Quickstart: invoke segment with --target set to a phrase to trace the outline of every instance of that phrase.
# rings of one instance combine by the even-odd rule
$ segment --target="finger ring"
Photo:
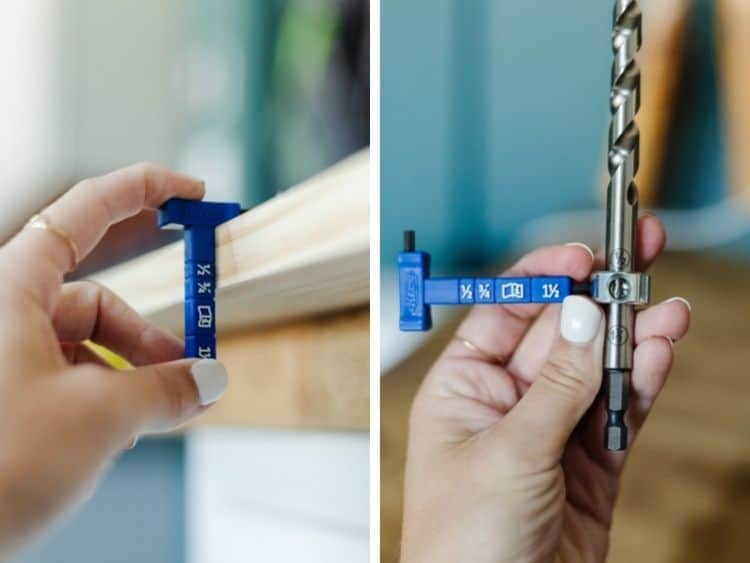
[[[506,364],[509,358],[498,354],[494,354],[487,351],[478,346],[471,341],[458,335],[453,338],[459,342],[468,349],[482,356],[482,359],[503,366]]]
[[[65,231],[51,223],[48,218],[41,214],[34,214],[24,226],[24,229],[37,229],[49,231],[59,237],[68,247],[70,249],[72,265],[69,271],[72,271],[78,265],[79,259],[79,253],[78,248],[74,240]]]

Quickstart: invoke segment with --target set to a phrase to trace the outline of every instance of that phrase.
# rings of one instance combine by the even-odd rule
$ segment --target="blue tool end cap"
[[[426,252],[400,252],[398,258],[399,280],[400,310],[399,327],[401,331],[428,331],[432,326],[431,311],[429,305],[425,305],[424,281],[429,275],[429,265],[430,257]]]
[[[160,208],[158,214],[157,221],[159,228],[176,228],[196,226],[215,226],[232,219],[241,213],[241,206],[237,203],[211,202],[173,198],[164,203]]]

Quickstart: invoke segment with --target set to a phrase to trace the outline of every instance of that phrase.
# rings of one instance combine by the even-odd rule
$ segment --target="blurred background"
[[[277,0],[258,2],[239,0],[137,0],[102,2],[90,0],[0,2],[0,64],[4,74],[0,94],[0,241],[10,235],[31,215],[78,180],[145,159],[205,178],[208,199],[238,201],[250,207],[305,179],[369,143],[369,8],[367,0]],[[206,510],[219,506],[211,499],[230,494],[227,490],[206,491],[207,483],[222,483],[232,471],[215,446],[217,440],[199,432],[190,436],[142,440],[134,450],[125,452],[94,498],[20,560],[26,562],[133,562],[231,561],[230,554],[218,555],[220,531],[205,531]],[[76,272],[81,276],[173,240],[173,234],[156,231],[153,213],[146,213],[112,229],[101,246]],[[232,506],[234,520],[212,513],[222,524],[252,516],[272,523],[288,517],[262,505],[262,495],[286,482],[283,472]],[[287,446],[275,454],[293,466],[306,463],[292,451],[297,446],[281,431],[273,443]],[[366,530],[345,531],[359,542],[367,540]],[[302,481],[289,491],[315,488],[315,484]],[[367,454],[355,445],[358,463],[366,463]],[[325,440],[311,432],[308,443],[321,445]],[[261,449],[268,436],[249,436]],[[257,475],[267,475],[262,461],[256,462]],[[265,528],[267,544],[280,540],[267,532]],[[232,532],[253,534],[249,527]],[[365,492],[367,483],[355,483]]]
[[[496,273],[527,251],[542,244],[582,241],[597,249],[604,243],[605,158],[609,125],[612,2],[588,0],[574,3],[440,0],[381,1],[381,148],[382,416],[382,562],[397,562],[401,512],[403,467],[409,405],[423,376],[450,335],[462,313],[434,306],[435,330],[424,335],[398,332],[396,259],[405,229],[416,229],[417,248],[432,253],[433,275]],[[677,345],[674,373],[634,450],[625,478],[614,524],[610,562],[746,562],[747,556],[746,522],[750,507],[750,376],[746,371],[750,355],[750,302],[745,295],[750,277],[750,110],[747,101],[750,91],[750,4],[743,0],[652,0],[644,3],[644,44],[639,59],[642,67],[641,166],[637,179],[642,209],[652,211],[666,223],[669,249],[652,271],[653,301],[681,294],[693,304],[693,326],[687,339]]]
[[[234,199],[250,207],[323,169],[367,144],[369,133],[369,55],[367,2],[355,0],[275,0],[267,2],[168,0],[101,3],[90,0],[55,0],[31,2],[7,2],[0,6],[0,57],[4,70],[4,86],[0,92],[0,109],[4,125],[0,138],[0,169],[5,190],[14,194],[13,205],[0,206],[0,239],[11,233],[44,202],[80,179],[145,159],[205,178],[208,199]],[[148,244],[155,232],[142,233],[148,222],[144,220],[137,230],[130,225],[122,227]],[[83,272],[115,259],[101,253],[83,266]]]

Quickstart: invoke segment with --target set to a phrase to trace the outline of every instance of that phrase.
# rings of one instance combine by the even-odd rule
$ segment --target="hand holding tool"
[[[636,271],[636,230],[638,214],[638,195],[634,180],[639,165],[639,132],[634,120],[640,104],[640,72],[635,57],[641,45],[641,13],[637,0],[615,0],[612,39],[614,57],[610,103],[612,118],[609,136],[608,166],[611,177],[607,196],[605,271],[594,273],[590,282],[578,282],[566,277],[480,278],[433,278],[429,277],[430,255],[415,249],[414,231],[406,231],[404,239],[404,250],[399,255],[400,329],[406,331],[423,331],[432,328],[431,305],[442,305],[541,303],[559,303],[570,294],[585,294],[606,307],[606,331],[603,361],[607,416],[604,434],[605,447],[610,450],[622,450],[627,447],[628,435],[624,418],[628,403],[629,382],[633,364],[635,306],[648,304],[650,297],[650,277]]]

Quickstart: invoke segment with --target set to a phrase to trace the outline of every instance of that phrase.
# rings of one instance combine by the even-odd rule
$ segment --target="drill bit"
[[[610,102],[612,117],[610,128],[608,162],[610,177],[607,201],[606,270],[615,273],[629,273],[635,270],[635,234],[638,211],[638,198],[634,180],[639,164],[639,132],[634,119],[640,105],[640,70],[635,58],[641,44],[641,13],[637,0],[614,0],[612,43],[614,56]],[[627,448],[628,436],[624,418],[628,403],[628,390],[633,357],[634,305],[613,302],[608,305],[604,357],[607,418],[605,429],[605,447],[610,450],[621,450]],[[627,278],[614,276],[608,289],[613,298],[618,299],[630,291]]]

